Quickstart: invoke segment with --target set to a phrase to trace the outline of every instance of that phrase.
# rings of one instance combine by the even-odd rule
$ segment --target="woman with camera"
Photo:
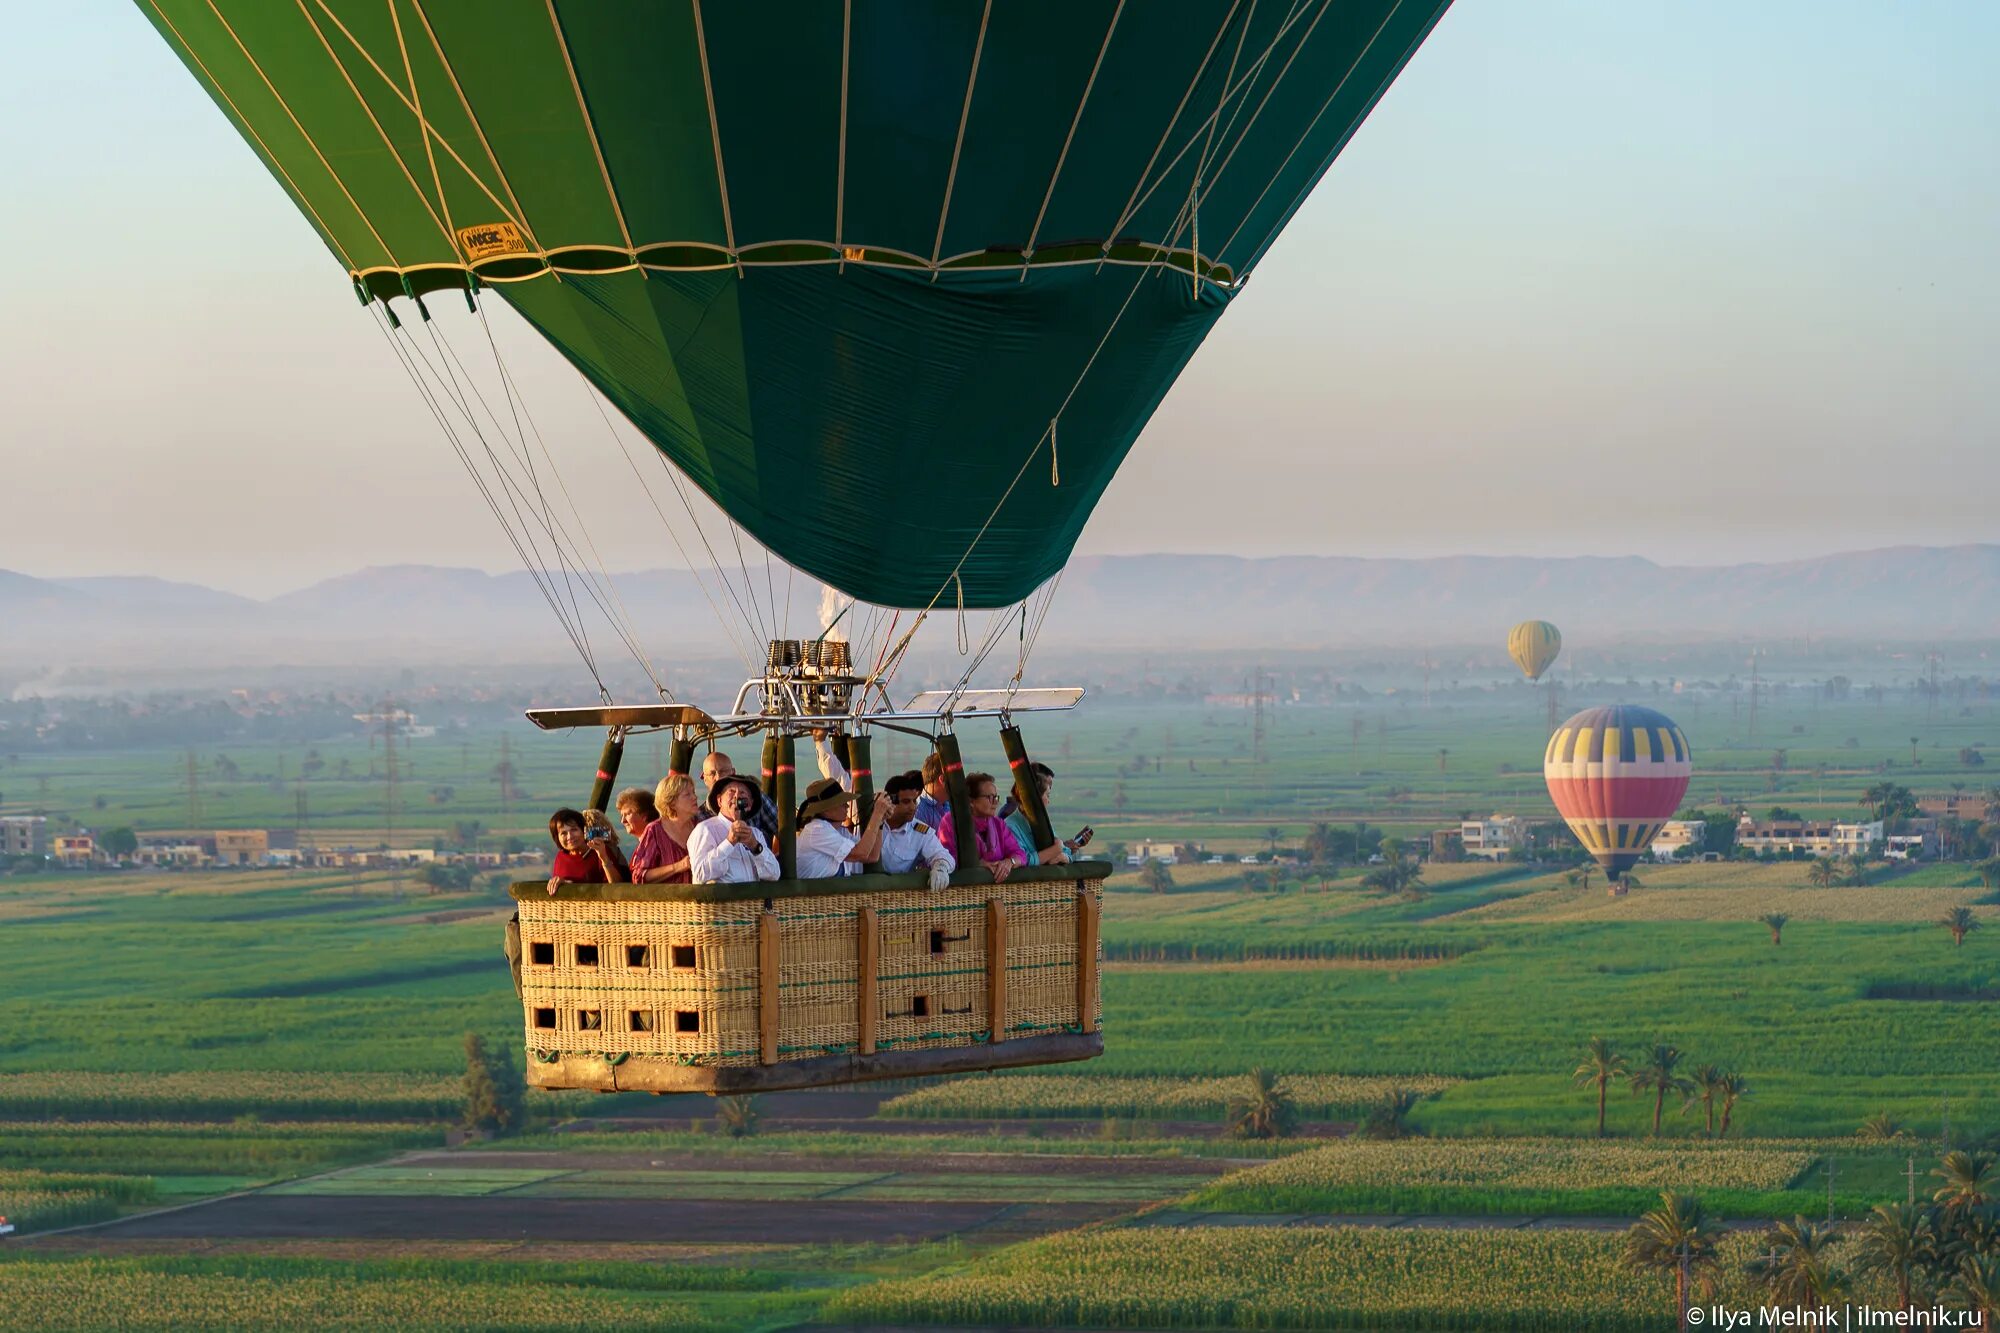
[[[602,883],[623,881],[628,873],[614,834],[601,812],[591,811],[588,815],[570,808],[556,810],[549,820],[550,836],[557,850],[547,891],[552,895],[562,883]]]

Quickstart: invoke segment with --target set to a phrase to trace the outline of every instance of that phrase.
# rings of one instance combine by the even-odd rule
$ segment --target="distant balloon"
[[[1668,717],[1645,707],[1619,705],[1582,710],[1554,732],[1545,753],[1545,778],[1553,802],[1583,846],[1614,880],[1638,860],[1679,806],[1691,779],[1691,753],[1684,734]]]
[[[1560,632],[1551,622],[1531,619],[1514,626],[1508,636],[1508,652],[1512,659],[1530,681],[1537,681],[1559,656],[1562,644]]]

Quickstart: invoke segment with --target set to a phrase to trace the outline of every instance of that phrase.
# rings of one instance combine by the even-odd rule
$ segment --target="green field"
[[[1249,1213],[1279,1220],[1356,1213],[1630,1217],[1672,1186],[1737,1219],[1826,1211],[1849,1217],[1926,1188],[1942,1142],[1975,1143],[1999,1132],[2000,988],[2000,905],[1966,864],[1877,867],[1864,887],[1813,888],[1801,864],[1726,863],[1644,868],[1628,897],[1568,883],[1558,865],[1430,864],[1421,895],[1385,897],[1362,884],[1363,866],[1306,870],[1182,863],[1164,894],[1114,876],[1104,912],[1106,1056],[1089,1064],[896,1089],[881,1118],[726,1140],[705,1119],[564,1128],[572,1117],[646,1115],[644,1096],[533,1095],[531,1132],[418,1168],[399,1155],[439,1147],[457,1110],[466,1031],[517,1059],[521,1015],[498,950],[508,903],[494,884],[434,894],[385,874],[271,871],[0,875],[0,921],[11,949],[0,983],[0,1211],[38,1232],[250,1187],[303,1199],[354,1196],[617,1200],[928,1202],[1162,1208],[1170,1221]],[[1022,1246],[564,1261],[77,1254],[21,1248],[0,1253],[0,1327],[54,1309],[37,1326],[93,1328],[172,1318],[185,1327],[779,1328],[806,1320],[1111,1327],[1552,1328],[1658,1328],[1661,1285],[1618,1269],[1615,1235],[1139,1227],[1070,1233]],[[1061,822],[1093,822],[1108,843],[1164,834],[1238,854],[1289,842],[1320,819],[1416,833],[1489,808],[1539,814],[1540,701],[1521,693],[1469,698],[1443,690],[1428,710],[1408,691],[1333,708],[1279,707],[1260,762],[1246,709],[1100,706],[1030,736],[1058,770]],[[1983,694],[1954,707],[1766,700],[1754,744],[1740,707],[1667,703],[1696,741],[1700,769],[1690,797],[1851,814],[1865,785],[1887,778],[1929,793],[1986,783],[1958,754],[2000,734]],[[467,819],[536,839],[546,806],[578,800],[594,742],[511,736],[524,794],[498,802],[496,732],[410,744],[397,839],[423,840]],[[4,809],[63,809],[96,825],[184,823],[178,752],[25,752],[0,764]],[[1606,1144],[1572,1072],[1589,1037],[1607,1037],[1631,1060],[1661,1040],[1748,1080],[1725,1143],[1706,1142],[1702,1112],[1667,1098],[1660,1142],[1650,1140],[1651,1099],[1611,1089]],[[1253,1065],[1275,1070],[1317,1132],[1359,1120],[1394,1089],[1418,1093],[1408,1141],[1240,1140],[1185,1133],[1175,1122],[1215,1123]],[[383,786],[365,740],[322,743],[307,797],[323,838],[381,836]],[[229,747],[238,780],[201,778],[205,814],[216,824],[290,821],[303,749]],[[984,1165],[976,1175],[877,1160],[890,1153],[1181,1158],[1131,1177]],[[584,1155],[584,1169],[482,1164],[517,1149]],[[1851,1138],[1865,1118],[1888,1112],[1912,1137],[1877,1148]],[[1936,920],[1962,905],[1983,922],[1959,949]],[[1221,1155],[1270,1164],[1219,1177],[1203,1173]],[[983,738],[971,738],[972,764],[999,767]],[[1758,916],[1790,918],[1776,947]],[[877,770],[915,761],[889,744]],[[627,775],[653,763],[635,743]]]

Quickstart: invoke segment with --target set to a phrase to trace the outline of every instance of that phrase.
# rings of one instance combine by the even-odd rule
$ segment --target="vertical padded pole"
[[[876,1050],[879,1010],[878,987],[880,932],[877,908],[864,905],[857,913],[857,986],[858,1050],[861,1055],[873,1055]]]
[[[988,1007],[991,1026],[990,1041],[996,1043],[1006,1040],[1008,1018],[1007,1011],[1007,916],[1005,903],[997,898],[990,898],[986,905]]]
[[[623,732],[615,727],[609,733],[600,756],[599,763],[586,808],[602,811],[606,811],[622,760],[625,742]]]
[[[775,782],[775,772],[777,765],[777,740],[775,735],[767,735],[763,741],[760,766],[762,787],[765,796],[776,803]]]
[[[796,830],[797,788],[795,768],[795,745],[793,737],[786,733],[777,739],[773,799],[777,812],[779,844],[777,850],[780,866],[780,879],[787,881],[796,879]]]
[[[942,764],[949,794],[956,847],[956,857],[961,875],[975,867],[984,873],[979,864],[978,848],[961,753],[955,735],[947,733],[936,738],[936,751]]]
[[[1098,1006],[1099,967],[1098,961],[1100,904],[1096,893],[1088,888],[1080,888],[1076,896],[1076,993],[1079,1030],[1087,1034],[1098,1030],[1097,1012]]]
[[[870,748],[870,738],[862,735],[850,735],[836,739],[844,742],[844,754],[840,745],[835,745],[835,751],[846,763],[855,795],[856,832],[864,830],[875,799],[875,789],[872,776]],[[879,862],[868,862],[863,869],[869,872],[880,871]]]
[[[1039,854],[1042,849],[1055,845],[1057,840],[1029,760],[1019,728],[1011,725],[1001,729],[1000,738],[1012,772],[1014,798],[1018,804],[1027,814],[1035,845],[1027,850]]]
[[[766,908],[758,916],[758,1015],[761,1064],[770,1065],[778,1061],[780,1024],[779,1013],[780,947],[779,924],[775,911]]]
[[[667,776],[690,776],[692,767],[695,744],[691,737],[676,736],[670,744]],[[700,793],[699,799],[706,800],[706,793]]]

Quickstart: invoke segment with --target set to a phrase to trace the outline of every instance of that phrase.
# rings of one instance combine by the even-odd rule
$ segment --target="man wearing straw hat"
[[[865,827],[858,837],[843,826],[856,797],[842,788],[838,778],[826,777],[811,783],[797,812],[796,829],[797,874],[800,879],[823,878],[857,873],[868,863],[879,859],[883,824],[890,806],[887,794],[877,794]]]
[[[719,780],[711,789],[709,807],[719,813],[697,825],[688,839],[688,857],[695,883],[734,883],[777,880],[780,876],[779,862],[762,833],[750,822],[762,796],[756,781],[734,773]]]

